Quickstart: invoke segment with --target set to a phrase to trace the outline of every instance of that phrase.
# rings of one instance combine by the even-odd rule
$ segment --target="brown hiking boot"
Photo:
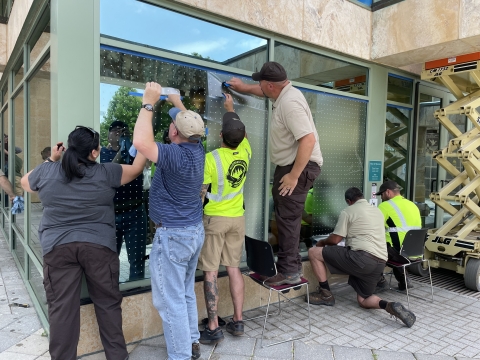
[[[317,292],[314,292],[309,294],[309,298],[310,304],[316,305],[320,305],[333,306],[335,303],[335,299],[331,291],[325,289],[319,288],[317,288]],[[305,301],[307,301],[307,296],[305,296]]]
[[[292,285],[300,283],[301,281],[300,273],[289,275],[285,275],[281,273],[277,273],[276,275],[268,279],[263,283],[268,286],[277,286],[287,284]]]
[[[397,302],[388,302],[385,310],[389,313],[396,318],[400,319],[408,328],[412,327],[416,320],[416,317],[413,312],[412,312],[404,307],[401,303]]]

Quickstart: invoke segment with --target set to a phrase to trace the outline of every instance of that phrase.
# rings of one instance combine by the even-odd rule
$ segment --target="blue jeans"
[[[150,256],[150,268],[153,304],[158,311],[163,321],[164,336],[167,347],[168,359],[173,360],[186,360],[192,357],[192,343],[198,341],[199,337],[196,298],[194,290],[195,274],[198,259],[204,240],[204,232],[203,223],[199,221],[197,225],[181,228],[171,228],[159,227],[156,232]]]

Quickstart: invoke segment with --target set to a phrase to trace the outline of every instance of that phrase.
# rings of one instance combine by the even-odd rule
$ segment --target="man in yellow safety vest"
[[[421,229],[422,224],[419,210],[415,203],[403,197],[400,193],[401,188],[393,179],[385,182],[381,185],[379,191],[375,194],[381,196],[382,202],[379,207],[384,216],[385,222],[388,259],[400,263],[404,263],[405,259],[399,255],[400,250],[406,234],[409,230]],[[398,282],[398,290],[405,290],[407,285],[411,288],[413,287],[407,275],[407,283],[405,285],[404,274],[401,268],[394,268],[393,273]],[[383,277],[376,286],[383,288],[387,285]]]
[[[221,134],[222,140],[222,147],[206,154],[205,160],[204,181],[202,187],[202,199],[205,195],[208,201],[204,206],[204,213],[203,220],[205,232],[205,241],[199,259],[197,268],[204,272],[204,290],[208,319],[205,325],[205,330],[201,332],[200,343],[212,345],[216,344],[224,339],[217,314],[219,297],[217,281],[219,265],[225,265],[229,278],[231,295],[233,302],[234,312],[232,320],[226,324],[226,331],[235,336],[243,335],[244,331],[242,312],[244,297],[244,281],[239,268],[245,235],[245,223],[243,189],[252,151],[246,136],[245,126],[233,109],[233,100],[230,94],[226,94],[225,107],[227,111],[223,117]]]

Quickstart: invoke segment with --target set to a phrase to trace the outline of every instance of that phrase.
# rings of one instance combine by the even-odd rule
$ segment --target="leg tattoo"
[[[217,280],[217,275],[213,275],[211,281],[204,281],[204,290],[206,306],[207,307],[208,319],[211,321],[215,321],[217,314],[218,293]]]

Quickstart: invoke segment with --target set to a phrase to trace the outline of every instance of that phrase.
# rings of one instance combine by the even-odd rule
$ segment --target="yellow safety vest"
[[[211,184],[210,190],[206,195],[208,202],[204,208],[204,214],[211,216],[219,216],[234,217],[243,216],[244,212],[244,204],[243,191],[246,175],[251,157],[251,147],[246,137],[235,150],[228,148],[220,148],[206,154],[204,176],[204,184]]]
[[[400,250],[406,233],[410,230],[421,229],[422,224],[419,209],[413,202],[404,198],[400,195],[399,195],[387,201],[382,202],[379,206],[379,208],[382,212],[385,220],[386,236],[386,241],[397,250]]]

